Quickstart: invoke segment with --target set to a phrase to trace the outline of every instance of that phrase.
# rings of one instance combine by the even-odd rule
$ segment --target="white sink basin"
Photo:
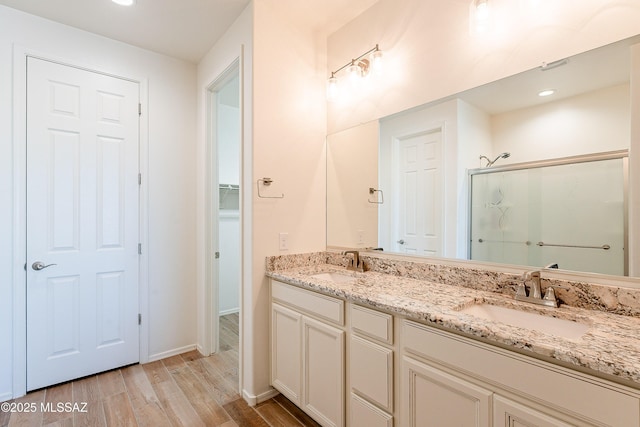
[[[460,310],[460,313],[468,314],[480,318],[509,325],[527,329],[534,330],[569,339],[578,339],[588,332],[589,325],[569,320],[552,317],[484,303],[470,305]]]
[[[329,281],[336,283],[347,283],[355,281],[356,279],[355,277],[347,275],[334,272],[329,272],[325,273],[320,273],[309,276],[313,278]]]

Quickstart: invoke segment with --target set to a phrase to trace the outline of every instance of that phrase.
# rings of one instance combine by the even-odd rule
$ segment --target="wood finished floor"
[[[9,413],[0,411],[0,426],[24,426],[28,427],[117,426],[161,427],[166,426],[221,426],[225,427],[246,426],[320,426],[286,399],[279,395],[252,408],[248,406],[238,393],[238,314],[233,314],[220,317],[220,352],[207,358],[194,351],[142,365],[133,365],[32,392],[21,398],[10,401],[20,405],[32,404],[39,409],[34,412]],[[58,403],[86,404],[86,412],[40,411],[41,406],[56,408]]]

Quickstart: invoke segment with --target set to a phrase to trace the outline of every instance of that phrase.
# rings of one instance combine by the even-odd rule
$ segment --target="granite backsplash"
[[[517,284],[522,281],[521,274],[516,274],[485,269],[447,265],[424,261],[402,260],[370,256],[361,253],[360,258],[364,261],[365,270],[438,283],[513,295]],[[542,277],[542,290],[554,285],[557,299],[564,305],[636,317],[640,317],[640,289],[548,278]],[[315,252],[311,253],[285,255],[266,257],[266,271],[279,271],[313,265],[328,264],[346,267],[352,255],[343,255],[337,252]]]

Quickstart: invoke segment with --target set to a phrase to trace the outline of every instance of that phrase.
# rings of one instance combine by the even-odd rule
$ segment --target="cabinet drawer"
[[[378,340],[389,345],[393,345],[393,316],[388,314],[356,305],[351,305],[351,329],[358,334]]]
[[[301,310],[307,313],[342,326],[344,323],[344,301],[338,299],[273,280],[271,282],[271,294],[273,299]]]
[[[351,394],[350,405],[350,426],[383,427],[393,427],[393,420],[392,416],[382,411],[356,395]]]
[[[353,335],[350,340],[350,377],[351,387],[354,392],[364,397],[381,408],[389,412],[393,412],[393,351],[371,342]]]
[[[637,427],[640,423],[640,411],[638,398],[623,387],[604,380],[523,355],[476,341],[411,321],[404,321],[402,328],[402,340],[405,351],[449,367],[459,372],[505,388],[531,401],[539,403],[579,419],[608,425]]]

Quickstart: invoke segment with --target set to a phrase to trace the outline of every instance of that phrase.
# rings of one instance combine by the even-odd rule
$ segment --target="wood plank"
[[[0,409],[0,427],[5,427],[9,424],[10,416],[11,418],[11,413],[7,411],[1,411]],[[9,403],[13,402],[13,400],[10,400]]]
[[[223,424],[231,418],[225,411],[216,401],[208,389],[192,371],[189,367],[185,367],[172,371],[172,375],[176,383],[180,388],[199,416],[202,421],[208,426],[217,426]]]
[[[43,425],[53,424],[55,422],[73,418],[73,412],[67,411],[66,413],[63,406],[63,411],[58,412],[58,404],[73,404],[73,396],[72,383],[70,382],[61,384],[46,389],[44,402],[46,411],[43,414],[43,419],[42,421]]]
[[[71,417],[61,420],[46,424],[43,424],[43,427],[74,427],[73,415]]]
[[[28,394],[12,401],[22,406],[27,405],[31,411],[16,412],[12,413],[8,425],[10,427],[30,427],[42,425],[43,414],[40,409],[45,397],[45,390],[43,389]],[[36,409],[33,411],[30,409]]]
[[[212,394],[217,403],[222,404],[232,401],[240,397],[238,393],[237,386],[233,387],[229,385],[227,381],[222,376],[220,372],[212,365],[208,361],[209,358],[191,361],[187,364],[192,370],[201,380],[205,384]]]
[[[269,426],[263,418],[242,399],[240,398],[222,405],[223,407],[235,422],[239,425],[245,427],[267,427]]]
[[[108,396],[103,401],[103,406],[107,425],[110,427],[114,426],[121,427],[137,427],[137,424],[134,413],[129,400],[127,393],[123,391],[122,393]]]
[[[171,425],[167,417],[162,408],[158,398],[142,366],[138,365],[133,365],[122,370],[122,374],[131,403],[135,417],[140,427],[163,427]]]
[[[161,361],[155,361],[142,365],[142,366],[151,384],[155,384],[167,381],[171,381],[171,377],[164,365]]]
[[[288,412],[292,414],[295,418],[299,420],[302,425],[312,427],[321,427],[319,423],[318,423],[309,416],[289,400],[281,394],[278,394],[272,399],[279,404]]]
[[[102,403],[100,399],[100,391],[97,376],[91,376],[73,382],[72,385],[74,402],[79,403],[87,403],[86,412],[78,412],[74,413],[74,425],[77,427],[102,427],[107,426]]]
[[[203,355],[197,350],[193,350],[191,351],[180,355],[185,362],[186,363],[195,360],[201,359],[207,357]]]
[[[256,406],[255,410],[273,427],[277,426],[288,427],[301,427],[302,425],[299,421],[276,402],[270,399]]]
[[[125,388],[120,369],[109,371],[97,375],[98,382],[100,390],[100,395],[103,400],[107,397],[125,392]]]
[[[179,355],[178,355],[167,358],[161,360],[161,361],[167,370],[170,372],[173,370],[181,368],[185,366],[185,362],[183,358]]]
[[[152,385],[163,409],[168,418],[173,425],[196,426],[205,426],[205,425],[180,389],[173,380],[169,380],[153,384]]]

